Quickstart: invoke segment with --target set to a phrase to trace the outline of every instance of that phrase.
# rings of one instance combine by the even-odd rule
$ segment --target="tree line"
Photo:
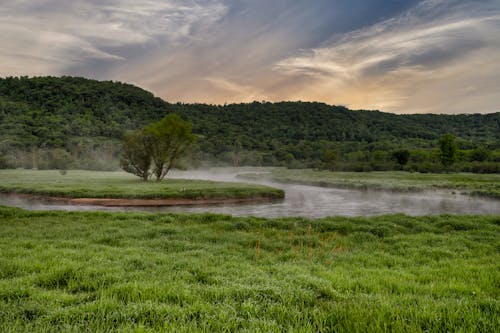
[[[137,87],[119,82],[89,80],[75,77],[12,77],[0,79],[0,167],[51,168],[55,166],[94,169],[118,168],[120,164],[120,146],[123,138],[130,132],[159,121],[168,114],[176,114],[185,121],[192,123],[192,131],[198,138],[183,160],[191,165],[250,165],[322,168],[361,171],[402,169],[412,171],[437,172],[452,169],[457,171],[500,172],[500,113],[457,115],[398,115],[374,111],[353,111],[341,106],[332,106],[321,103],[291,102],[272,103],[263,102],[223,105],[168,103]],[[439,139],[447,133],[453,134],[457,148],[454,164],[445,167],[440,158]],[[397,151],[409,151],[408,162],[401,164],[399,159],[406,157]]]

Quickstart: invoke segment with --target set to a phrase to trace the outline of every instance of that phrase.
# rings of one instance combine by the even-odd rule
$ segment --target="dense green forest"
[[[341,106],[332,106],[321,103],[299,102],[258,102],[243,104],[219,105],[168,103],[144,90],[129,84],[108,81],[104,82],[75,77],[10,77],[0,79],[0,167],[113,169],[118,167],[121,139],[125,133],[162,118],[169,113],[176,113],[193,124],[193,130],[198,139],[184,165],[278,165],[298,168],[307,167],[358,171],[403,169],[427,172],[449,170],[483,172],[500,172],[500,113],[456,115],[398,115],[376,111],[353,111]],[[454,164],[446,167],[440,163],[438,141],[446,132],[454,135],[458,149]],[[409,152],[408,162],[398,163],[402,150]]]

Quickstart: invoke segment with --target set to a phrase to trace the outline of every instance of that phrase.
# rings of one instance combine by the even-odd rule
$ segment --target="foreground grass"
[[[0,331],[87,331],[91,332],[128,331],[218,332],[222,331],[273,332],[389,331],[404,332],[497,332],[500,327],[500,216],[470,216],[411,217],[400,215],[365,218],[328,218],[319,220],[238,218],[218,215],[180,215],[62,212],[36,212],[0,207]]]
[[[391,171],[387,172],[341,172],[321,171],[309,169],[299,169],[299,170],[280,168],[271,168],[269,172],[264,174],[254,173],[250,173],[241,175],[242,178],[260,178],[264,177],[271,180],[286,182],[291,182],[314,185],[347,188],[399,191],[416,191],[438,189],[444,189],[457,190],[468,194],[479,195],[500,199],[500,174],[483,174],[461,173],[436,174],[426,173],[415,173]]]
[[[76,198],[140,198],[144,199],[161,198],[183,198],[187,199],[208,198],[234,198],[259,197],[280,198],[284,196],[283,191],[269,187],[257,185],[181,179],[167,179],[161,182],[150,181],[146,183],[129,174],[122,172],[103,172],[70,170],[67,175],[62,175],[56,170],[0,170],[0,192],[7,193],[19,193]]]

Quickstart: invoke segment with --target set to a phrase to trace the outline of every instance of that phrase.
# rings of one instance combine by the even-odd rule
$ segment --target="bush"
[[[460,171],[464,172],[481,173],[500,173],[500,163],[490,162],[471,162],[460,166]]]
[[[13,167],[8,162],[5,156],[0,156],[0,169],[7,169]]]

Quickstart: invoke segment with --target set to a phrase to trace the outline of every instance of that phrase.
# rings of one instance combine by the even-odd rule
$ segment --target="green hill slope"
[[[461,115],[398,115],[374,111],[352,111],[340,106],[331,106],[321,103],[292,102],[235,104],[220,106],[201,104],[170,104],[142,89],[129,84],[107,81],[98,81],[75,77],[0,78],[0,149],[15,166],[49,166],[54,160],[67,158],[72,161],[105,160],[100,164],[107,165],[118,156],[120,139],[125,131],[134,129],[174,112],[191,121],[199,139],[191,157],[192,161],[210,160],[217,163],[311,166],[325,162],[325,152],[334,151],[339,162],[371,162],[375,151],[382,165],[393,164],[389,152],[402,147],[417,151],[424,160],[432,162],[431,149],[436,147],[436,141],[444,132],[457,135],[460,148],[466,151],[482,145],[490,150],[500,149],[500,113]],[[494,162],[496,157],[490,155],[485,158]],[[462,156],[463,161],[470,160],[469,156]]]

